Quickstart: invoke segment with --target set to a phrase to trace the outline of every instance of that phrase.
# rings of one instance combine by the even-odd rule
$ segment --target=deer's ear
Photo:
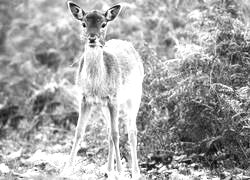
[[[116,5],[112,7],[105,12],[105,16],[107,20],[107,21],[111,21],[115,19],[119,14],[121,10],[121,5]]]
[[[68,4],[68,8],[69,8],[73,16],[78,20],[82,20],[85,14],[85,12],[77,5],[71,1],[68,1],[67,4]]]

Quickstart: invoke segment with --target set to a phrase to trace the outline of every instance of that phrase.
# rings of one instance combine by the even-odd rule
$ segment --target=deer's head
[[[83,28],[84,38],[85,38],[87,43],[90,47],[103,46],[108,22],[113,21],[118,15],[121,9],[121,5],[116,5],[112,7],[105,12],[104,13],[96,10],[91,10],[93,11],[86,12],[76,4],[70,1],[68,1],[68,6],[72,14],[75,18],[81,22]]]

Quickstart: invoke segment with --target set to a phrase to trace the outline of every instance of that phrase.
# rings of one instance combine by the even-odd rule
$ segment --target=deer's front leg
[[[108,175],[110,175],[114,169],[114,146],[112,137],[111,132],[111,126],[110,111],[108,107],[102,107],[102,111],[106,122],[108,133],[108,138],[109,148],[108,161],[107,165]]]
[[[70,175],[72,172],[74,168],[73,168],[76,155],[77,155],[78,148],[81,138],[82,137],[84,136],[86,127],[91,110],[91,105],[86,103],[85,101],[82,101],[79,108],[79,116],[76,129],[74,140],[72,148],[69,159],[64,168],[62,172],[62,175]]]
[[[122,170],[121,162],[119,146],[119,136],[118,119],[118,115],[119,111],[118,110],[118,105],[115,103],[110,102],[108,105],[108,106],[110,113],[111,132],[111,136],[114,146],[116,158],[116,164],[117,170],[120,174]]]

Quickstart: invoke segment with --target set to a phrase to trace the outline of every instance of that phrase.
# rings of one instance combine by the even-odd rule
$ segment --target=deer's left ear
[[[116,5],[112,7],[105,12],[105,16],[107,20],[107,21],[111,21],[115,19],[119,14],[122,8],[122,6],[120,5]]]

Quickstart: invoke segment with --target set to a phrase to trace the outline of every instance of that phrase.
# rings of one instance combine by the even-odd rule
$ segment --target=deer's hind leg
[[[127,123],[128,137],[130,148],[132,162],[131,160],[132,176],[133,179],[138,179],[140,176],[140,170],[138,165],[137,150],[137,134],[136,119],[140,104],[140,96],[137,96],[137,98],[128,100],[127,103]]]

